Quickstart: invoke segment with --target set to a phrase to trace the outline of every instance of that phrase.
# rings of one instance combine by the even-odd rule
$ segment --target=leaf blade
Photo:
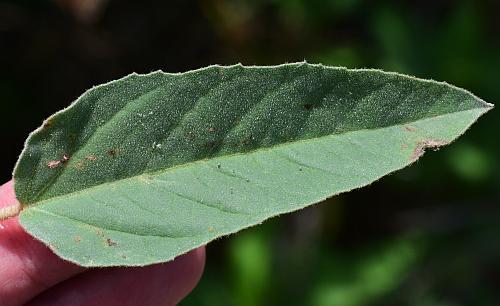
[[[153,150],[168,147],[170,155],[155,159],[148,155],[145,170],[143,164],[131,174],[128,168],[137,156],[126,151],[127,160],[119,160],[122,147],[112,154],[103,152],[113,140],[100,140],[100,156],[92,145],[73,153],[69,162],[58,169],[56,185],[42,190],[41,199],[28,190],[34,186],[22,175],[16,177],[16,191],[25,203],[36,202],[21,213],[21,223],[29,232],[49,245],[62,257],[85,266],[141,265],[165,261],[216,238],[259,223],[270,217],[301,208],[333,195],[366,185],[415,161],[427,147],[438,146],[451,142],[465,131],[489,106],[469,93],[445,84],[377,71],[334,69],[314,65],[292,64],[277,67],[249,68],[234,66],[227,68],[213,67],[209,74],[211,81],[204,89],[182,96],[180,100],[191,102],[181,112],[175,109],[165,117],[172,118],[161,141],[147,139]],[[161,100],[164,95],[180,94],[198,80],[191,77],[176,83],[174,79],[197,74],[193,72],[179,75],[166,74],[160,85],[148,84],[146,92],[133,101],[143,100],[137,105],[129,101],[123,104],[127,109],[123,121],[116,112],[106,123],[121,141],[134,130],[125,127],[138,109],[149,114],[152,105],[159,100],[168,107],[182,105],[178,100]],[[94,156],[96,164],[105,158],[109,165],[100,166],[114,174],[112,181],[99,181],[91,187],[81,183],[82,170],[74,165],[89,156]],[[274,79],[257,82],[255,76],[262,77],[269,73],[278,70]],[[366,73],[371,84],[354,95],[352,90],[367,82]],[[143,120],[143,124],[154,126],[155,120]],[[228,124],[228,119],[236,114],[235,121]],[[73,189],[66,187],[69,176]],[[25,168],[33,167],[33,163],[27,162]],[[146,127],[140,134],[145,135],[149,131]],[[44,133],[51,134],[42,130],[32,138]],[[50,175],[42,176],[44,183]],[[91,174],[98,170],[90,167]],[[324,83],[315,86],[313,81]]]

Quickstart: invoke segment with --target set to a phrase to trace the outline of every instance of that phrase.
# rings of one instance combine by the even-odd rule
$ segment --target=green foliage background
[[[45,117],[65,106],[87,88],[132,72],[147,72],[158,69],[171,72],[188,70],[216,63],[273,64],[306,60],[331,65],[378,68],[446,81],[470,90],[490,103],[500,102],[500,88],[497,75],[500,70],[500,3],[496,1],[451,0],[425,1],[304,0],[108,1],[99,13],[88,15],[77,14],[71,1],[27,1],[0,1],[0,101],[2,108],[0,127],[3,132],[1,179],[7,181],[24,139]],[[498,136],[500,114],[495,108],[455,144],[436,153],[427,154],[418,164],[358,191],[333,198],[322,204],[267,222],[261,226],[209,245],[206,272],[198,287],[182,305],[341,305],[345,306],[380,305],[448,306],[463,305],[496,305],[500,298],[500,246],[497,242],[500,232],[500,151]]]

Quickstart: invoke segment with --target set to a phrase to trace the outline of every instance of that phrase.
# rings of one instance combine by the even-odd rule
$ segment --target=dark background
[[[284,0],[232,1],[226,0],[186,1],[62,0],[58,1],[26,0],[22,1],[0,1],[0,91],[2,139],[0,173],[2,181],[7,181],[27,135],[52,113],[66,106],[89,87],[135,72],[144,73],[159,69],[170,72],[184,71],[212,64],[275,64],[306,60],[310,62],[351,67],[380,68],[448,82],[466,88],[491,103],[500,102],[500,1],[441,1]],[[271,220],[258,227],[209,244],[206,272],[198,287],[182,305],[339,305],[346,306],[377,305],[451,306],[464,305],[498,305],[500,298],[500,146],[499,142],[500,112],[495,108],[453,145],[438,152],[430,152],[418,163],[367,187],[290,215]]]

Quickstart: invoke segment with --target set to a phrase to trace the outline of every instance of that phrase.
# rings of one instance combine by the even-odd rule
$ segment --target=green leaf
[[[215,66],[179,74],[156,72],[145,75],[133,75],[90,89],[68,108],[52,116],[30,136],[14,172],[16,195],[24,207],[20,217],[22,226],[63,258],[84,266],[144,265],[166,261],[217,238],[260,223],[270,217],[296,210],[336,194],[366,185],[417,160],[427,148],[436,148],[451,142],[492,106],[464,90],[443,83],[422,80],[398,74],[366,69],[356,70],[298,63],[271,67]]]

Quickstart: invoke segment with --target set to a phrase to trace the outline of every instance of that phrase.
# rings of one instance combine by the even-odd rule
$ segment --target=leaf
[[[464,90],[445,84],[377,70],[355,70],[298,63],[271,67],[215,66],[179,74],[156,72],[145,75],[133,75],[90,89],[68,108],[52,116],[30,136],[14,172],[16,194],[23,206],[20,218],[22,226],[63,258],[83,266],[139,266],[166,261],[217,238],[263,222],[267,218],[296,210],[336,194],[367,185],[385,175],[413,163],[429,148],[437,148],[451,142],[492,106]]]

